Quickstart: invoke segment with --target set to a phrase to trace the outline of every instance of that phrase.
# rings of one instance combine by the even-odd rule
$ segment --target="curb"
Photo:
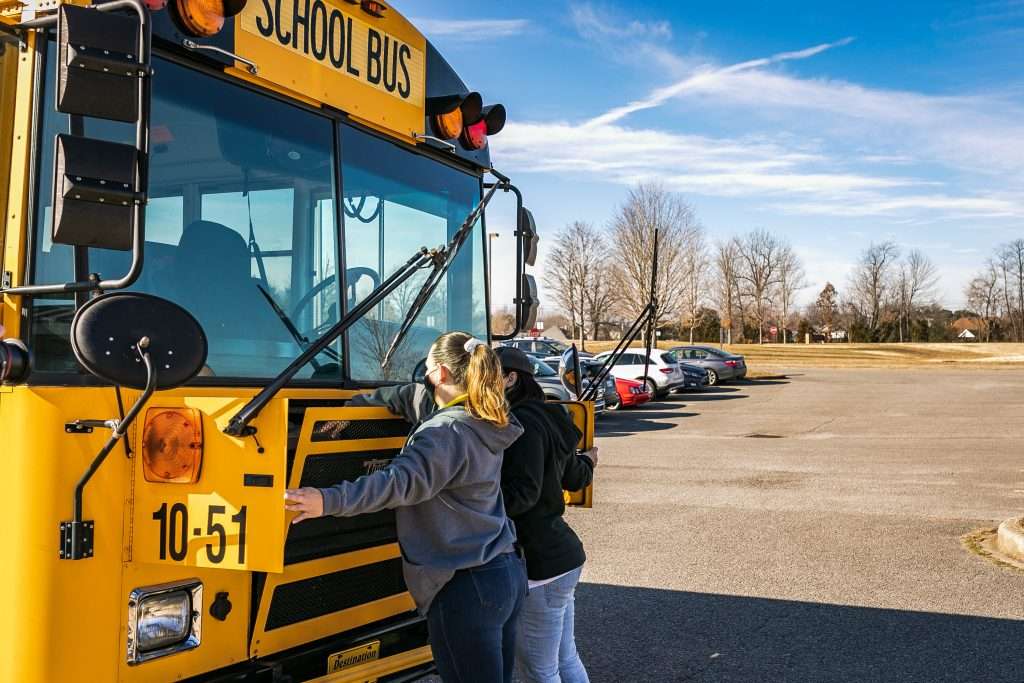
[[[995,541],[996,547],[1000,553],[1019,562],[1024,563],[1024,517],[1008,519],[1001,523],[998,528]]]

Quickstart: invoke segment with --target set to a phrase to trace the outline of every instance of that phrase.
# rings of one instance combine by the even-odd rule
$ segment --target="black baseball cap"
[[[513,371],[533,376],[534,372],[533,364],[528,356],[520,350],[513,347],[499,346],[494,350],[505,372]]]

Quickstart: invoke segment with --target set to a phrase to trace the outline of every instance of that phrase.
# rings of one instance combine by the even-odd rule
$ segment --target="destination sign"
[[[422,128],[425,75],[424,40],[410,25],[397,16],[392,22],[393,31],[385,30],[386,21],[372,24],[325,0],[256,0],[249,2],[238,19],[236,41],[239,54],[257,63],[260,77],[399,131],[407,135]],[[391,98],[391,103],[369,94],[370,90]],[[407,111],[395,110],[398,102],[410,105]],[[350,85],[354,80],[363,88],[353,89]]]

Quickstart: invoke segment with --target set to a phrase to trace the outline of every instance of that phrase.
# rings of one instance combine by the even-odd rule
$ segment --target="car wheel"
[[[645,391],[651,395],[652,399],[656,398],[660,392],[657,385],[653,379],[648,378],[643,380]]]
[[[606,410],[611,411],[616,411],[618,410],[623,406],[621,398],[612,403],[606,402]]]
[[[716,371],[712,369],[708,369],[707,372],[708,380],[708,385],[713,386],[718,385],[719,377]]]

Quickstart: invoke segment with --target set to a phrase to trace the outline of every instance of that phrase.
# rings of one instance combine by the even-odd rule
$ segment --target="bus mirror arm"
[[[284,388],[304,366],[330,346],[335,340],[384,300],[414,274],[431,263],[434,257],[432,252],[423,247],[411,258],[347,313],[318,339],[307,346],[302,353],[283,370],[265,387],[233,416],[223,431],[230,436],[239,437],[255,436],[257,429],[250,424],[282,388]]]
[[[89,433],[94,428],[107,428],[111,430],[110,437],[94,458],[76,485],[73,504],[73,520],[60,522],[60,538],[59,557],[63,560],[78,560],[92,558],[94,551],[94,520],[83,520],[83,498],[85,487],[120,440],[125,437],[127,431],[157,388],[157,371],[152,362],[148,349],[150,342],[147,337],[143,337],[134,347],[145,365],[147,374],[146,386],[143,392],[121,420],[80,420],[69,424],[65,429],[71,433]]]
[[[132,202],[131,263],[127,272],[119,278],[105,280],[95,273],[74,282],[38,285],[23,285],[4,288],[0,285],[0,296],[35,296],[49,294],[110,291],[124,289],[135,283],[143,270],[145,231],[145,207],[148,201],[148,165],[152,75],[151,60],[152,24],[149,11],[141,0],[113,0],[97,5],[92,5],[90,10],[102,13],[129,10],[137,15],[139,22],[137,61],[139,83],[138,94],[138,118],[135,125],[135,146],[137,153],[135,187],[128,200]],[[45,30],[58,25],[59,13],[54,13],[21,23],[14,28],[21,31],[34,30]]]

